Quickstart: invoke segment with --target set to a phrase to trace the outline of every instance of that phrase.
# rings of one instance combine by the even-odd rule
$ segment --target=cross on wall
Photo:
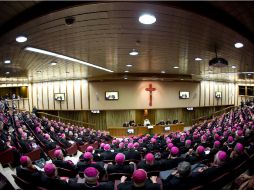
[[[150,85],[149,83],[149,87],[144,89],[149,92],[149,106],[152,106],[152,92],[157,90],[155,89],[157,88],[153,88],[151,83]]]

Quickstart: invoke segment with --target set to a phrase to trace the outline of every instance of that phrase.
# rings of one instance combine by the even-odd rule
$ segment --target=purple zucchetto
[[[120,143],[119,144],[119,148],[122,149],[125,147],[124,143],[122,142]]]
[[[27,166],[30,159],[28,156],[21,156],[20,160],[20,164],[25,167]]]
[[[83,154],[83,158],[87,160],[91,160],[93,158],[93,154],[92,156],[91,152],[86,152]]]
[[[242,154],[244,150],[244,148],[242,144],[241,143],[237,143],[235,146],[235,151],[240,154]]]
[[[94,149],[92,146],[88,146],[86,149],[87,152],[91,152],[92,153]]]
[[[179,154],[179,148],[174,146],[170,149],[171,155],[173,155],[175,156]]]
[[[127,147],[129,148],[127,149],[133,149],[134,147],[133,143],[129,143]]]
[[[134,171],[133,174],[132,178],[135,183],[139,184],[145,182],[145,181],[147,178],[147,174],[145,170],[141,169],[138,169]]]
[[[89,180],[96,179],[99,175],[99,173],[97,169],[93,167],[89,167],[85,169],[84,172],[84,177],[87,179],[91,179]]]
[[[45,174],[49,177],[51,177],[55,176],[55,174],[56,168],[54,164],[50,163],[46,164],[45,163],[44,170]]]
[[[217,148],[219,148],[221,144],[220,141],[215,141],[214,143],[214,147]]]
[[[145,155],[145,159],[147,162],[151,162],[155,160],[154,155],[152,153],[148,153]]]
[[[205,150],[206,149],[202,146],[198,146],[196,150],[198,154],[203,154]]]
[[[125,160],[125,155],[122,153],[118,153],[115,157],[115,162],[119,164],[123,164]]]
[[[105,144],[104,149],[105,151],[109,151],[111,147],[110,146],[109,144]]]

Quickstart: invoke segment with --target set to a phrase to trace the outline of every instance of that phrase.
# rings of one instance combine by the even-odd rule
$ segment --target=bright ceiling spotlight
[[[139,17],[139,22],[143,24],[148,25],[152,24],[156,22],[156,17],[154,15],[148,14],[144,14]]]
[[[7,59],[9,60],[4,60],[4,64],[10,64],[11,62],[11,60]]]
[[[133,56],[137,56],[139,53],[136,49],[133,49],[130,53],[129,51],[129,55]]]
[[[52,62],[49,64],[53,66],[57,65],[57,62]]]
[[[202,61],[202,58],[197,57],[196,59],[195,57],[195,61]]]
[[[16,37],[16,42],[21,43],[23,43],[27,41],[27,37],[23,36],[20,36]]]
[[[235,48],[242,48],[244,46],[243,43],[238,42],[234,44]]]

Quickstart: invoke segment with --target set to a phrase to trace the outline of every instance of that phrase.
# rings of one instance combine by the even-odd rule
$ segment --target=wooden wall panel
[[[53,89],[54,93],[59,93],[60,91],[60,83],[59,85],[60,82],[59,81],[55,81],[54,83],[53,81]],[[53,99],[55,106],[55,110],[60,110],[60,101],[55,101],[54,98]],[[62,105],[62,102],[61,103]]]
[[[212,82],[208,81],[210,82],[206,82],[205,89],[204,88],[205,93],[204,91],[205,95],[204,94],[205,98],[204,96],[205,103],[203,104],[206,106],[210,106],[210,105],[209,101],[211,97],[210,96],[210,83]]]
[[[37,84],[34,84],[32,87],[32,93],[33,91],[32,97],[33,107],[36,106],[34,107],[38,107],[37,102],[37,97],[38,99],[37,92]]]
[[[73,80],[68,80],[67,83],[67,98],[66,98],[68,106],[68,110],[74,110],[74,95],[73,97],[74,92],[73,94],[74,89]]]
[[[54,97],[53,82],[48,82],[48,98],[49,106],[49,110],[54,110],[55,109],[54,98]]]
[[[205,98],[204,100],[205,96],[205,89],[204,91],[206,83],[205,81],[203,82],[201,82],[200,85],[201,90],[200,91],[200,104],[199,105],[200,107],[205,106],[204,102],[205,104]]]
[[[61,106],[61,110],[67,110],[67,102],[66,95],[67,97],[66,88],[67,82],[65,81],[61,81],[59,82],[60,88],[60,93],[64,93],[65,95],[65,101],[62,101]]]
[[[88,90],[88,81],[86,80],[82,80],[81,83],[81,87],[82,98],[81,100],[82,104],[82,108],[83,110],[87,110],[89,109],[89,105]]]
[[[81,97],[82,99],[81,94],[81,84],[80,86],[81,81],[79,80],[75,80],[73,81],[74,83],[74,87],[73,85],[74,90],[73,92],[74,94],[74,98],[75,110],[81,110]]]
[[[48,110],[49,108],[48,95],[48,91],[47,84],[48,86],[47,82],[43,82],[45,83],[42,83],[42,86],[43,90],[42,88],[43,92],[43,108],[44,110]]]
[[[214,82],[210,82],[209,86],[210,92],[210,98],[209,105],[212,106],[214,105],[215,94],[214,87]]]
[[[37,101],[38,105],[37,103],[38,107],[36,108],[40,109],[44,109],[43,104],[43,99],[42,88],[42,86],[43,88],[42,83],[37,83],[36,87],[37,85],[37,90],[36,88],[37,92]]]

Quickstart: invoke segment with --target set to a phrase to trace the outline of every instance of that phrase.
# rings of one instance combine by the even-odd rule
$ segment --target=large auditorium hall
[[[254,24],[254,2],[248,1],[96,1],[4,1],[0,0],[0,186],[0,190],[237,190],[254,190]]]

